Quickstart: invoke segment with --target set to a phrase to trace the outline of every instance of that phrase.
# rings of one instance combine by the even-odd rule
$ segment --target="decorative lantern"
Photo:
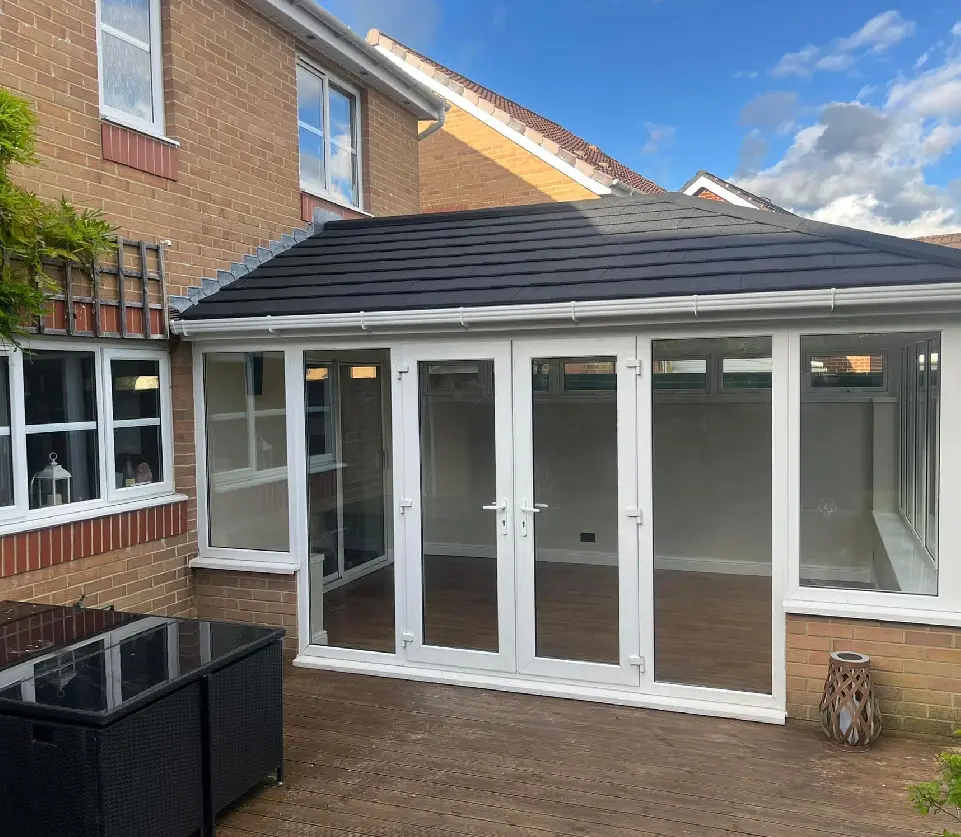
[[[49,455],[49,462],[47,466],[33,475],[30,482],[30,489],[31,507],[35,508],[60,505],[71,502],[71,487],[72,475],[58,463],[56,453],[52,451]]]
[[[873,689],[869,657],[853,651],[831,652],[828,672],[820,705],[820,720],[822,728],[832,742],[848,747],[867,748],[875,741],[881,732],[882,720]]]

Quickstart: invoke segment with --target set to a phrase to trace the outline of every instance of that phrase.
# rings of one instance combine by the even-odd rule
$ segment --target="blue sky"
[[[808,0],[804,3],[751,0],[389,0],[321,0],[323,5],[363,35],[374,26],[487,86],[564,125],[664,187],[676,190],[698,169],[708,169],[810,217],[906,235],[961,230],[961,5],[955,0],[919,0],[899,6],[858,0]]]

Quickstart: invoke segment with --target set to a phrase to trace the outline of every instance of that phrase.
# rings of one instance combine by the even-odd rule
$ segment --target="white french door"
[[[505,671],[515,671],[514,604],[514,574],[511,373],[510,342],[459,341],[455,343],[405,344],[401,353],[404,455],[404,495],[400,500],[404,521],[407,592],[406,627],[401,638],[408,660],[434,665]]]
[[[519,673],[595,683],[639,685],[643,662],[640,645],[638,559],[638,451],[636,430],[637,366],[634,337],[590,337],[513,341],[513,402],[517,663]]]

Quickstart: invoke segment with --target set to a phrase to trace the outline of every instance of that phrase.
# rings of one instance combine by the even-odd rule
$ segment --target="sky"
[[[700,169],[709,170],[806,217],[905,236],[961,231],[961,4],[955,0],[913,0],[900,6],[855,0],[598,0],[321,0],[321,4],[363,35],[373,26],[449,67],[559,123],[667,189],[678,189]]]

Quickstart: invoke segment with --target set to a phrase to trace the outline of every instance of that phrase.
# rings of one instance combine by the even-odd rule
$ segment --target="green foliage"
[[[909,788],[910,799],[915,809],[925,816],[931,813],[941,814],[961,824],[961,752],[943,752],[938,755],[938,776],[933,780],[919,783]],[[937,837],[961,837],[961,832],[944,829]],[[961,731],[954,734],[961,735]]]
[[[36,120],[27,102],[0,87],[0,343],[9,342],[16,344],[18,336],[24,333],[24,325],[42,314],[47,293],[51,292],[52,284],[44,270],[44,260],[64,260],[90,273],[96,260],[107,252],[115,240],[115,231],[103,218],[101,213],[91,210],[78,211],[63,199],[55,203],[47,203],[15,184],[8,173],[11,164],[36,165],[34,151]]]

